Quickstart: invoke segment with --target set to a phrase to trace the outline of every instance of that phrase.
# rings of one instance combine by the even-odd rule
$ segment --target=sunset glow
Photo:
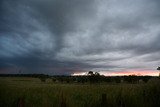
[[[87,72],[77,72],[70,75],[74,76],[82,76],[87,75]]]
[[[130,75],[144,76],[148,75],[146,76],[158,76],[159,74],[159,72],[157,71],[120,71],[118,72],[102,72],[103,75],[108,76],[117,76]]]
[[[156,71],[152,71],[148,70],[144,71],[136,70],[138,71],[120,71],[116,72],[106,71],[102,71],[98,72],[102,75],[109,76],[125,76],[123,75],[127,76],[129,75],[144,76],[158,76],[159,75],[159,71],[154,70]],[[74,76],[78,76],[87,75],[87,72],[78,72],[71,74]]]

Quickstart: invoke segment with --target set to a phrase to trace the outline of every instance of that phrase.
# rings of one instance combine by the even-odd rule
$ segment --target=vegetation
[[[46,77],[46,81],[42,82],[39,78],[39,76],[35,77],[0,77],[0,107],[160,107],[160,82],[159,78],[155,77],[144,77],[145,79],[141,77],[133,76],[113,77],[109,77],[99,76],[99,82],[95,83],[90,81],[90,76],[82,76],[78,77],[66,76],[62,76]],[[139,79],[145,82],[134,82]],[[145,78],[147,81],[146,83]],[[123,79],[123,81],[120,80]]]

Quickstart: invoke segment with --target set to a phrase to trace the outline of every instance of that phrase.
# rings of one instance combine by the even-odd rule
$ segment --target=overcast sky
[[[96,71],[110,72],[129,71],[139,70],[139,72],[146,70],[155,72],[158,65],[160,65],[160,0],[0,0],[0,73],[17,73],[21,70],[22,73],[35,73],[58,74],[71,74],[77,72],[82,72],[91,70]]]

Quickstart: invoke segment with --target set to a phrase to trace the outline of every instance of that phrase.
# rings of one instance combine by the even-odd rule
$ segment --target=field
[[[38,78],[24,77],[0,77],[0,107],[160,107],[160,84],[158,79],[149,80],[147,83],[132,84],[120,83],[115,84],[107,83],[94,84],[84,83],[86,84],[78,83],[56,83],[52,82],[49,78],[46,82],[41,82]]]

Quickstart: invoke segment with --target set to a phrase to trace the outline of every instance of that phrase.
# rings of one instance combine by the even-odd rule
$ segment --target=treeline
[[[134,84],[139,83],[145,83],[152,78],[156,78],[157,77],[147,76],[136,76],[132,75],[128,76],[105,76],[101,75],[97,76],[92,76],[86,75],[88,76],[55,76],[51,77],[53,82],[69,83],[75,82],[76,83],[100,83],[104,82],[111,83],[130,83]]]
[[[111,83],[130,83],[134,84],[139,83],[144,83],[148,82],[148,80],[152,78],[156,78],[157,77],[147,76],[138,76],[134,75],[124,76],[109,76],[99,75],[98,73],[88,72],[88,75],[82,76],[67,76],[63,75],[63,76],[61,75],[53,76],[41,74],[0,74],[0,77],[31,77],[38,78],[43,82],[44,82],[48,79],[51,79],[53,82],[58,83],[92,83],[90,84],[96,83],[100,83],[104,82]]]

